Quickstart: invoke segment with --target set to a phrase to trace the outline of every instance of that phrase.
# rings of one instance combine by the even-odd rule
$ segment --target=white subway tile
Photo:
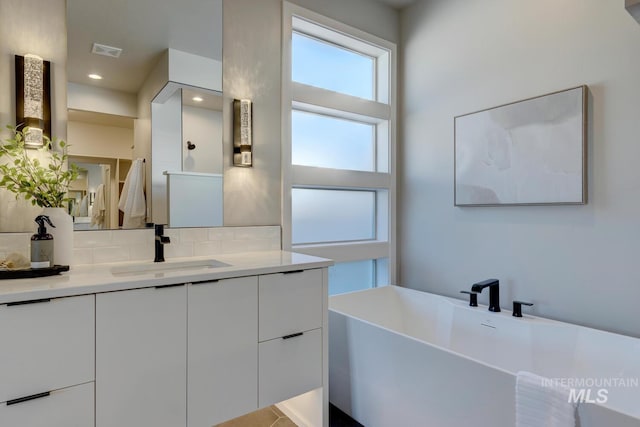
[[[263,227],[238,227],[234,229],[234,234],[235,240],[241,240],[262,239],[276,237],[280,238],[280,227],[276,226],[265,226]]]
[[[30,259],[30,233],[2,233],[0,236],[0,257],[3,258],[12,253],[17,253],[22,255],[29,259]]]
[[[97,264],[119,262],[130,261],[130,256],[129,249],[121,246],[119,247],[98,247],[93,249],[94,264]]]
[[[233,228],[227,227],[221,227],[219,228],[212,228],[208,230],[209,240],[225,241],[234,239],[234,233]]]
[[[114,230],[112,233],[111,242],[111,246],[128,246],[136,244],[146,244],[153,245],[154,239],[154,231],[151,229],[141,229],[137,230]]]
[[[73,248],[73,252],[71,265],[74,266],[79,265],[94,264],[93,257],[93,250],[85,248]]]
[[[128,246],[129,254],[129,261],[151,261],[154,259],[155,249],[153,243],[142,242],[144,243],[135,243]]]
[[[262,251],[271,250],[272,246],[272,244],[271,246],[272,241],[268,239],[255,239],[251,240],[247,240],[247,250],[250,251]]]
[[[282,248],[281,242],[279,238],[278,239],[274,239],[270,241],[270,244],[268,250],[281,250]]]
[[[164,249],[165,259],[171,258],[188,257],[194,256],[194,245],[192,242],[182,243],[175,243],[173,242],[169,244],[165,244]]]
[[[230,253],[249,252],[249,245],[247,240],[232,240],[228,241],[222,242],[222,253]]]
[[[166,229],[164,234],[171,239],[171,243],[165,245],[165,257],[210,256],[223,253],[234,253],[250,251],[277,250],[281,248],[280,226],[252,226],[250,227],[229,227]],[[152,229],[138,229],[140,230],[86,231],[74,232],[74,256],[73,265],[106,263],[115,262],[153,260],[155,235]],[[28,258],[30,233],[13,233],[0,236],[0,255],[9,247],[22,248]]]
[[[181,240],[181,236],[180,229],[171,229],[165,228],[164,232],[164,236],[165,236],[169,237],[172,243],[177,242],[175,243],[179,243],[183,240]],[[153,238],[155,241],[155,234],[153,234]]]
[[[216,255],[222,253],[224,243],[219,241],[209,241],[205,242],[198,242],[194,243],[194,256],[205,256]]]
[[[181,242],[200,242],[209,240],[208,228],[184,228],[180,230],[180,236]]]
[[[73,233],[74,245],[75,248],[86,248],[107,247],[112,245],[112,232],[106,230],[104,231],[77,231]]]

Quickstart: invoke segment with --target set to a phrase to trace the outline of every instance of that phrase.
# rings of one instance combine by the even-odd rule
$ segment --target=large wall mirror
[[[70,188],[71,208],[75,230],[111,229],[144,227],[147,222],[165,223],[174,226],[222,226],[222,98],[221,93],[222,29],[222,0],[132,0],[113,2],[98,0],[67,0],[68,56],[68,138],[70,159],[82,172]],[[145,203],[141,204],[137,191],[140,180],[145,180]],[[219,84],[205,82],[212,75]],[[212,64],[219,69],[212,73],[208,67]]]

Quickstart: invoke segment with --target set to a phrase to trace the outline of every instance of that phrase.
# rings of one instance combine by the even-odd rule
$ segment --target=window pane
[[[292,244],[367,240],[375,238],[375,217],[376,195],[374,191],[329,190],[317,189],[296,188],[292,190]]]
[[[373,287],[374,269],[373,260],[365,260],[362,261],[338,263],[330,267],[328,280],[329,284],[329,295],[333,295],[371,288]]]
[[[330,267],[328,280],[329,284],[329,295],[333,295],[376,287],[389,285],[388,266],[388,258],[382,258],[380,259],[337,263]]]
[[[389,285],[390,280],[389,279],[389,258],[381,258],[376,260],[375,268],[376,267],[375,273],[376,271],[376,279],[375,283],[377,287]]]
[[[374,125],[322,115],[294,110],[292,114],[292,163],[298,165],[365,171],[375,171]]]
[[[297,82],[329,90],[367,99],[373,100],[374,96],[374,62],[373,58],[356,53],[294,32],[292,36],[292,79]]]

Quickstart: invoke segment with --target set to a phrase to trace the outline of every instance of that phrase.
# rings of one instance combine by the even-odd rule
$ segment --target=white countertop
[[[111,269],[129,265],[141,264],[141,262],[133,262],[79,266],[71,267],[70,271],[58,275],[39,278],[0,280],[0,304],[16,302],[97,293],[181,283],[200,282],[235,277],[258,275],[306,269],[326,267],[333,265],[333,261],[308,255],[281,251],[262,251],[220,255],[209,257],[195,257],[167,259],[166,264],[187,261],[214,259],[230,266],[212,268],[202,267],[169,271],[126,273],[113,274]],[[147,264],[154,264],[151,260]]]

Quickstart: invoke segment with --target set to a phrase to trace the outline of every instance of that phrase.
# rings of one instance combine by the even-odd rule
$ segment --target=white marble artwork
[[[583,139],[585,86],[575,88],[455,118],[455,205],[541,204],[560,203],[584,203],[584,144]]]

